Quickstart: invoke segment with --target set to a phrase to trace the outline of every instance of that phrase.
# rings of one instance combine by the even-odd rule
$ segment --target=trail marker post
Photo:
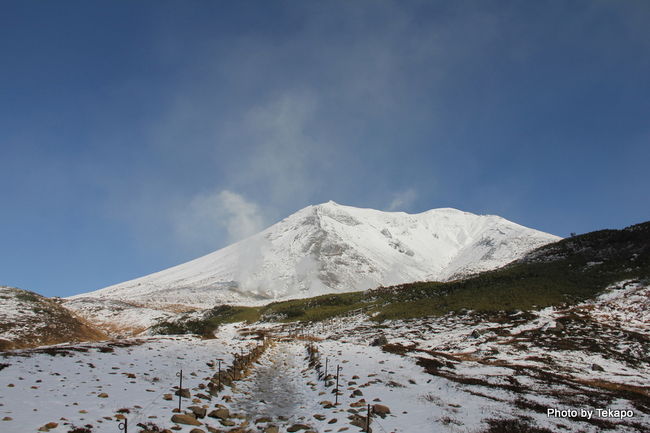
[[[367,414],[366,423],[366,427],[365,431],[368,433],[370,432],[370,424],[371,410],[371,406],[369,403],[367,406]]]
[[[337,366],[336,382],[335,395],[335,405],[338,405],[339,384],[339,372],[342,368],[338,365]]]
[[[327,387],[327,380],[328,364],[328,357],[326,357],[325,367],[324,380]]]
[[[221,387],[221,364],[222,360],[221,359],[217,359],[218,365],[218,389],[222,388]]]
[[[182,391],[182,369],[176,374],[179,378],[180,380],[179,381],[178,400],[178,408],[179,412],[181,411],[181,407]]]
[[[128,433],[128,419],[125,418],[124,421],[119,423],[118,425],[118,429],[122,431],[124,431],[124,433]]]

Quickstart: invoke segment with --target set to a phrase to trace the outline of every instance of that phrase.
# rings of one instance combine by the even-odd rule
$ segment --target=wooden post
[[[179,395],[178,408],[179,412],[181,411],[181,407],[182,391],[182,368],[178,374],[177,372],[177,376],[180,378],[179,385]]]
[[[118,424],[118,429],[124,431],[124,433],[128,433],[128,419],[125,418],[124,421]]]
[[[336,381],[335,396],[335,405],[338,405],[339,384],[339,372],[341,368],[338,364],[337,367]]]
[[[222,388],[221,387],[221,359],[218,359],[218,389]]]
[[[327,387],[327,379],[328,363],[328,357],[326,357],[325,367],[325,371],[324,380],[326,384]]]
[[[367,413],[366,426],[366,430],[364,430],[368,433],[370,433],[370,424],[371,410],[371,406],[369,403],[367,406]]]

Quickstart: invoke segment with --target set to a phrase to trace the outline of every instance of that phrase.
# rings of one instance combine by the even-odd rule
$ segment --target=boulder
[[[386,415],[391,413],[389,407],[385,405],[379,404],[374,404],[372,407],[373,414],[374,413],[383,417],[387,416]]]
[[[382,346],[388,344],[388,341],[385,335],[382,335],[384,334],[378,336],[369,344],[372,346]]]
[[[189,406],[188,409],[192,411],[196,418],[203,418],[206,416],[207,410],[204,408],[197,406]]]
[[[186,389],[177,390],[175,393],[175,395],[179,395],[184,398],[190,398],[191,396],[189,389],[185,388]]]
[[[178,424],[192,425],[197,426],[203,424],[197,420],[194,416],[187,414],[176,414],[172,416],[171,421]]]
[[[228,419],[230,416],[229,410],[226,408],[218,408],[218,409],[211,411],[208,415],[209,417],[222,419],[223,420]]]

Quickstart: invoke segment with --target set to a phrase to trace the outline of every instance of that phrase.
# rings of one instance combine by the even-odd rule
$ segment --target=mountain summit
[[[434,209],[418,214],[391,212],[345,206],[331,201],[320,205],[308,206],[255,235],[192,261],[149,275],[71,298],[76,299],[86,297],[124,301],[152,306],[183,305],[207,308],[217,304],[259,304],[281,299],[310,297],[326,293],[352,291],[394,284],[424,280],[446,280],[498,267],[517,259],[533,249],[561,238],[525,227],[493,215],[478,215],[449,208]]]

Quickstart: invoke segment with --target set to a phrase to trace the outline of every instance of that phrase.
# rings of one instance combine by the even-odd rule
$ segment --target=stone
[[[205,433],[205,431],[201,429],[197,428],[195,428],[191,430],[190,433]]]
[[[110,396],[106,393],[101,393],[97,395],[99,396],[97,397],[102,398],[107,398]]]
[[[54,422],[50,422],[46,424],[38,429],[39,432],[49,432],[50,430],[55,428],[58,427],[58,423]]]
[[[306,430],[310,429],[310,426],[303,424],[293,424],[293,425],[287,428],[287,432],[291,432],[290,433],[299,431],[300,430]]]
[[[262,423],[267,423],[272,422],[272,419],[268,417],[263,417],[255,420],[256,425],[257,424]]]
[[[174,398],[173,397],[172,394],[164,394],[163,396],[163,400],[170,401]]]
[[[192,425],[197,426],[201,425],[202,423],[197,420],[194,416],[187,414],[176,414],[172,416],[171,421],[178,424]]]
[[[329,420],[328,423],[329,424],[333,424],[337,422],[338,420],[335,418],[333,418]]]
[[[325,419],[326,417],[325,415],[319,414],[314,414],[313,417],[318,420],[321,421]]]
[[[383,346],[387,344],[389,344],[385,335],[379,335],[369,344],[372,346]]]
[[[279,433],[279,428],[276,426],[268,426],[264,431],[264,433]]]
[[[226,419],[221,419],[220,422],[223,425],[228,427],[235,426],[236,423],[233,421]]]
[[[220,408],[209,412],[208,417],[223,419],[228,419],[230,416],[229,410],[226,408]]]
[[[592,364],[591,369],[593,371],[603,372],[605,371],[604,368],[597,364]]]
[[[203,418],[206,416],[207,410],[204,408],[197,406],[189,406],[188,409],[192,411],[196,418]]]
[[[391,413],[389,407],[385,405],[379,404],[374,404],[372,407],[373,414],[374,413],[383,417],[387,416],[386,415]]]
[[[191,396],[189,389],[185,389],[187,388],[175,391],[175,395],[177,396],[179,395],[183,398],[190,398]]]

